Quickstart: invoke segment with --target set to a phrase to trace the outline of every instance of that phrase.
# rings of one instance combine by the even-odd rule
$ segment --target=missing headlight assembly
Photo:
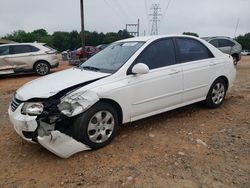
[[[61,112],[62,113],[68,117],[72,117],[80,114],[81,113],[82,113],[88,109],[93,105],[99,100],[99,98],[95,92],[89,91],[85,91],[87,92],[82,92],[67,96],[66,97],[62,99],[60,104],[58,104],[58,108]]]

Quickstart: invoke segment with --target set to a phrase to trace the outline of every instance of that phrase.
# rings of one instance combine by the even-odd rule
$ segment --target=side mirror
[[[135,74],[147,74],[149,72],[149,68],[146,64],[142,63],[139,63],[135,65],[132,69],[132,73]]]

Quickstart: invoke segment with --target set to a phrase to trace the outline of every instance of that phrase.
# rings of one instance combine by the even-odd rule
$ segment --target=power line
[[[124,15],[126,18],[130,18],[130,15],[124,10],[122,4],[121,6],[118,0],[114,0],[111,2],[115,3],[120,13]],[[123,4],[125,3],[124,1]]]
[[[124,17],[122,16],[118,10],[115,10],[117,9],[113,7],[111,3],[107,0],[104,0],[104,1],[108,6],[109,7],[113,10],[116,14],[117,15],[119,16],[121,20],[124,20],[122,21],[126,23],[126,21]]]
[[[144,4],[146,12],[147,21],[147,25],[148,29],[147,27],[148,31],[149,29],[150,20],[148,12],[149,11],[148,8],[147,0],[144,0]]]
[[[152,22],[151,35],[158,35],[158,22],[160,21],[158,17],[162,15],[158,12],[161,10],[160,5],[161,4],[152,4],[152,6],[151,10],[153,10],[153,13],[148,15],[152,16]]]
[[[162,18],[162,20],[165,18],[166,14],[171,2],[171,0],[169,0],[165,9],[164,10]]]

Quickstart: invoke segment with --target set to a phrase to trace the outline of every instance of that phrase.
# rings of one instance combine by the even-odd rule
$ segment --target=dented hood
[[[94,80],[110,75],[110,74],[91,71],[83,70],[76,68],[72,68],[67,70],[66,70],[48,75],[49,76],[42,77],[40,78],[27,83],[17,90],[16,95],[16,97],[20,100],[25,101],[34,98],[47,98],[57,94],[59,92],[63,90],[79,84],[80,84]]]

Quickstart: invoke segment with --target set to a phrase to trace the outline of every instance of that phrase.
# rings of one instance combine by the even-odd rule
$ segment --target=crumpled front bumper
[[[90,150],[90,148],[82,143],[77,141],[71,137],[59,131],[55,130],[51,132],[51,135],[42,137],[38,136],[37,139],[38,143],[48,150],[55,154],[56,155],[62,158],[67,158],[76,153],[87,150]],[[23,132],[34,132],[38,129],[38,124],[36,120],[37,116],[21,115],[21,111],[23,104],[22,104],[13,112],[10,107],[8,110],[10,120],[14,127],[14,128],[18,135],[19,135],[24,139],[29,142],[35,143],[30,138],[26,138]]]

